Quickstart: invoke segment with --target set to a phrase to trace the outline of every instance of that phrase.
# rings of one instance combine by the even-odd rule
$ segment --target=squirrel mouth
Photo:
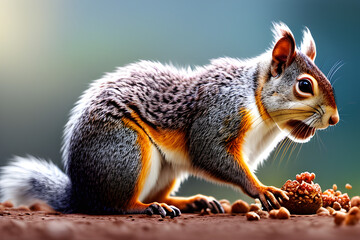
[[[290,134],[294,137],[298,139],[304,140],[310,137],[314,136],[315,132],[316,132],[316,128],[310,126],[306,124],[301,121],[297,120],[289,120],[286,124],[291,130]]]

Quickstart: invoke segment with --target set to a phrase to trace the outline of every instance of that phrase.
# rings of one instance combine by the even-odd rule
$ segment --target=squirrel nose
[[[335,115],[330,116],[329,121],[329,125],[336,125],[339,121],[339,115],[337,114],[333,114]]]

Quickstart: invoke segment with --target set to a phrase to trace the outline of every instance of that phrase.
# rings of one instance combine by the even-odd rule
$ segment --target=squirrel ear
[[[273,31],[276,39],[278,39],[273,48],[272,54],[271,73],[273,77],[278,75],[288,66],[292,63],[296,54],[295,49],[295,41],[293,36],[289,28],[285,24],[281,23],[279,24],[274,24],[274,29]]]
[[[313,38],[308,28],[305,28],[304,32],[303,30],[303,40],[301,44],[300,51],[307,55],[312,61],[314,61],[316,56],[316,46]]]

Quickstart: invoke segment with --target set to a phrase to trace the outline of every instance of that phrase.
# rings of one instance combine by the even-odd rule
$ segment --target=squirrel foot
[[[286,192],[278,188],[271,186],[261,186],[259,190],[259,192],[257,196],[260,200],[262,204],[265,209],[270,210],[273,208],[280,208],[281,206],[279,202],[280,201],[283,199],[289,200],[289,198],[286,193]]]
[[[192,198],[192,202],[187,204],[187,208],[189,212],[194,212],[209,208],[210,209],[212,213],[225,213],[225,212],[222,206],[216,199],[212,197],[209,197],[199,194],[197,195],[196,195]]]
[[[180,209],[182,212],[191,213],[197,212],[201,212],[201,210],[209,208],[212,213],[223,213],[225,212],[222,206],[221,205],[215,198],[206,196],[199,194],[197,194],[197,195],[189,197],[183,197],[169,196],[159,201],[169,204],[169,205],[173,205]]]
[[[164,203],[160,203],[154,202],[156,203],[153,203],[145,209],[145,213],[150,216],[156,214],[160,215],[163,218],[167,217],[165,216],[170,216],[170,218],[172,218],[177,217],[181,215],[181,211],[176,207],[171,205],[170,206]]]

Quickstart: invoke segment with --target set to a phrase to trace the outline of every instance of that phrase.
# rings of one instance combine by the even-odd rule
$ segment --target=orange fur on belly
[[[141,119],[137,114],[133,112],[131,115],[132,117],[136,122],[146,133],[152,140],[155,144],[159,146],[160,148],[172,151],[176,151],[178,152],[186,158],[189,159],[188,156],[188,149],[186,135],[184,131],[180,130],[173,130],[163,129],[159,128],[155,129],[147,124],[143,121]]]

